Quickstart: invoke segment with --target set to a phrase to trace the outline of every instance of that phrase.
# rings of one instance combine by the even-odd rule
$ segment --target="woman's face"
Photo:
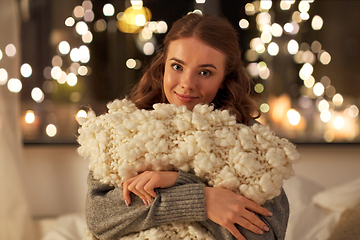
[[[215,97],[223,81],[225,74],[225,55],[221,52],[207,45],[200,40],[192,37],[188,38],[184,38],[173,41],[169,44],[165,62],[164,81],[164,89],[165,95],[169,103],[179,106],[185,105],[189,110],[193,109],[195,105],[200,103],[205,104],[210,104]]]

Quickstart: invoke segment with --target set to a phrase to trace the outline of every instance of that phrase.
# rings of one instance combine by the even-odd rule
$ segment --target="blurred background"
[[[202,0],[135,0],[91,1],[69,0],[57,1],[35,0],[21,0],[19,6],[21,20],[20,43],[7,42],[0,47],[0,84],[19,95],[21,100],[20,119],[23,143],[76,143],[77,126],[76,116],[86,116],[86,112],[90,107],[98,114],[106,112],[106,103],[117,98],[123,98],[131,86],[138,81],[151,58],[160,47],[163,39],[173,22],[190,12],[196,11],[201,13],[227,17],[239,33],[239,44],[243,52],[244,65],[254,81],[253,92],[262,112],[261,122],[270,125],[279,136],[285,137],[296,143],[359,143],[360,69],[357,65],[360,54],[360,33],[357,29],[359,18],[360,1],[338,1],[288,0],[284,1]],[[19,77],[11,75],[2,64],[17,56],[20,60]]]

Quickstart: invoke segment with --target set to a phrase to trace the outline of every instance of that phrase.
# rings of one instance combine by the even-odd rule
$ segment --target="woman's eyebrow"
[[[183,65],[185,65],[185,62],[181,60],[174,57],[173,57],[169,60],[172,60],[177,62]]]
[[[198,67],[200,67],[204,68],[205,67],[209,67],[213,68],[217,70],[217,68],[212,64],[203,64]]]
[[[203,64],[199,65],[199,67],[204,68],[204,67],[208,67],[213,68],[217,70],[218,69],[214,66],[216,65],[210,64]],[[174,57],[169,60],[171,60],[175,61],[183,65],[186,65],[184,61],[181,60]]]

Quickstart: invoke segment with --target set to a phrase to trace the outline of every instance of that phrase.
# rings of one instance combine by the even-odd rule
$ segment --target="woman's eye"
[[[181,66],[177,64],[173,64],[172,66],[174,70],[179,71],[183,70],[182,69],[182,67]]]
[[[204,70],[199,73],[203,76],[208,76],[212,73],[211,72],[207,70]]]

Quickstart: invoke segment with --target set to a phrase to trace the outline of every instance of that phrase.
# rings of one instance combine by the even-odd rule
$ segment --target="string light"
[[[16,93],[20,92],[22,88],[22,84],[20,80],[16,78],[12,78],[8,80],[7,86],[9,91],[12,92]]]
[[[289,111],[288,109],[287,115],[288,119],[290,123],[290,124],[294,126],[299,124],[301,119],[301,115],[300,117],[299,111],[298,113],[295,109],[290,109]]]
[[[25,115],[25,122],[29,124],[33,123],[34,122],[36,117],[35,116],[34,112],[32,110],[28,110]]]
[[[31,76],[32,74],[32,70],[31,66],[27,63],[25,63],[21,66],[20,70],[21,74],[24,78],[27,78]]]
[[[0,69],[0,85],[5,85],[7,82],[8,78],[8,74],[6,70],[7,69],[1,68]]]
[[[32,99],[36,102],[38,102],[38,103],[43,101],[44,99],[44,94],[40,88],[36,87],[32,89],[31,94]]]
[[[8,44],[5,48],[5,52],[8,57],[14,57],[16,54],[17,50],[14,44]]]
[[[327,65],[331,63],[331,55],[328,51],[324,50],[322,44],[316,40],[309,44],[304,42],[300,44],[296,39],[301,39],[293,37],[286,45],[288,54],[293,55],[293,59],[296,64],[302,64],[299,74],[300,79],[303,80],[304,86],[300,88],[302,96],[299,99],[299,106],[310,111],[314,101],[319,112],[319,120],[324,123],[324,140],[330,142],[339,137],[337,129],[343,130],[343,135],[350,139],[354,138],[358,132],[354,131],[345,133],[344,127],[345,123],[348,124],[345,115],[351,118],[358,118],[359,110],[353,103],[351,110],[348,106],[343,113],[336,109],[343,109],[344,101],[343,97],[340,93],[336,93],[336,88],[332,85],[329,77],[325,76],[321,78],[320,82],[317,83],[313,75],[315,65],[317,60],[323,65]],[[300,32],[300,28],[306,21],[310,19],[310,11],[312,0],[281,0],[279,4],[281,10],[284,11],[294,10],[289,13],[290,17],[289,21],[282,26],[275,22],[271,23],[272,20],[276,18],[275,14],[276,10],[272,11],[270,16],[269,11],[273,6],[274,1],[254,1],[245,5],[245,13],[249,16],[256,15],[256,26],[259,31],[259,37],[253,38],[250,42],[250,49],[245,51],[245,58],[249,63],[246,68],[247,71],[251,77],[265,79],[271,75],[263,77],[265,73],[270,73],[270,69],[264,63],[272,59],[264,55],[265,49],[270,56],[276,57],[282,48],[269,37],[269,33],[276,38],[281,38],[284,32],[287,35],[296,35]],[[288,120],[291,125],[300,127],[304,125],[304,121],[300,121],[301,117],[300,113],[294,108],[289,107],[287,111]],[[314,15],[311,20],[311,26],[312,30],[321,30],[324,24],[323,19],[318,15]],[[261,93],[265,91],[265,86],[258,82],[254,87],[255,93]],[[246,29],[247,25],[245,21],[241,20],[243,25],[239,24],[239,28]],[[291,6],[298,2],[296,9]],[[264,114],[268,111],[262,111],[262,107],[259,108]],[[263,102],[260,106],[267,106]],[[255,62],[260,60],[260,64]],[[333,125],[333,129],[328,127]],[[272,117],[271,113],[268,117]],[[286,127],[286,124],[281,126]]]
[[[106,16],[113,16],[115,13],[115,9],[113,5],[109,3],[108,3],[104,5],[103,8],[103,14]]]
[[[57,133],[57,129],[55,125],[53,124],[48,124],[46,127],[46,134],[50,137],[54,137]]]

